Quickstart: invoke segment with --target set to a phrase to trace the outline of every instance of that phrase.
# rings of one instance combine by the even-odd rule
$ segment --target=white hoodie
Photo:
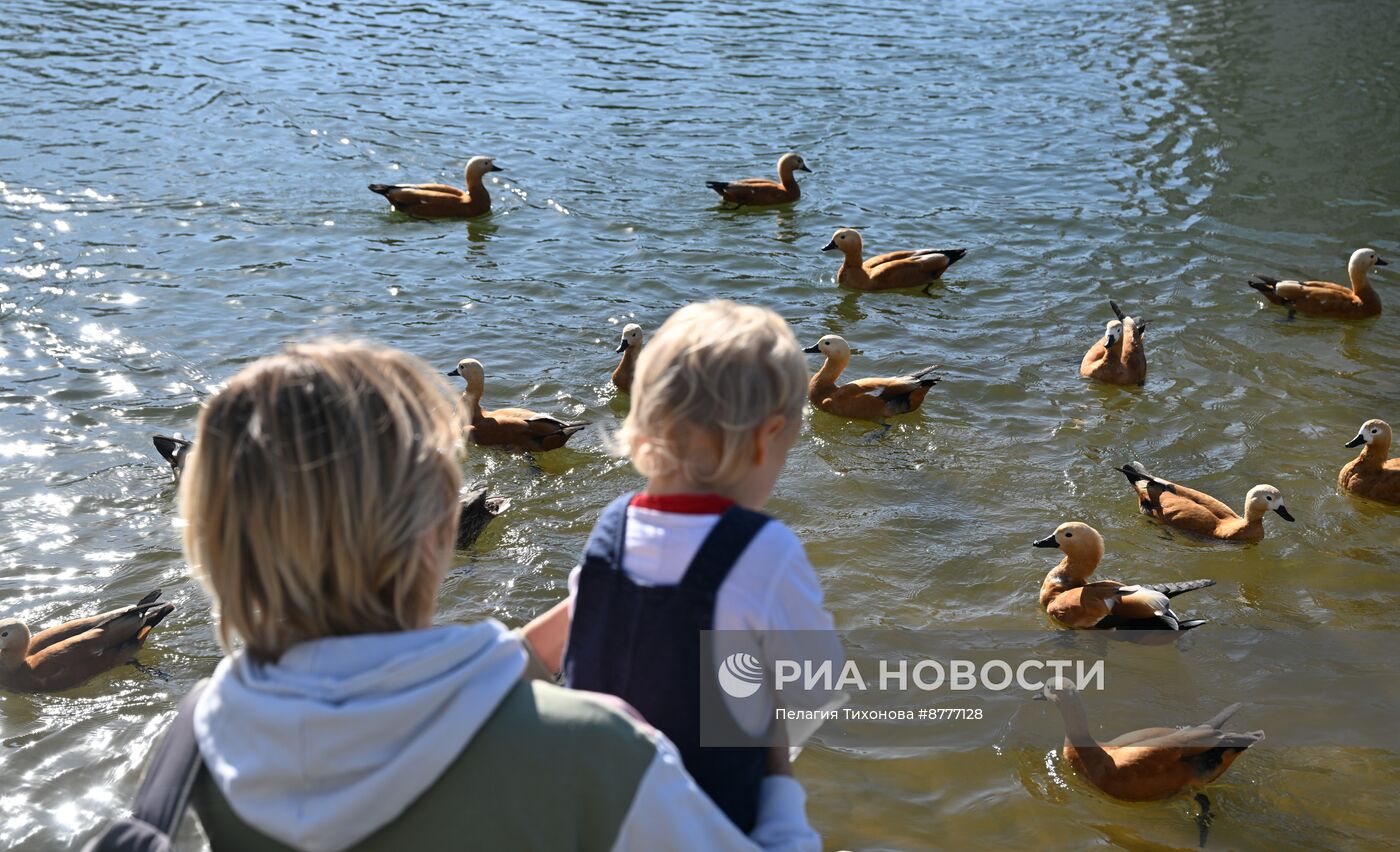
[[[391,822],[438,780],[519,680],[527,657],[518,639],[491,619],[471,625],[453,625],[408,632],[325,638],[297,645],[272,664],[256,664],[241,652],[222,660],[195,707],[195,733],[208,771],[234,812],[247,824],[287,845],[308,852],[339,852]],[[685,772],[672,744],[658,734],[656,756],[645,773],[613,848],[654,849],[662,840],[678,848],[741,850],[807,850],[820,848],[820,839],[806,822],[803,788],[791,777],[768,777],[760,794],[759,823],[749,838],[740,833]]]

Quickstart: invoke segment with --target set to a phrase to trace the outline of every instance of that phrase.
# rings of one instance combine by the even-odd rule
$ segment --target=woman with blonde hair
[[[203,767],[190,797],[213,849],[379,850],[414,848],[741,849],[812,848],[820,843],[806,822],[800,786],[774,798],[748,837],[736,830],[684,771],[674,747],[615,700],[524,678],[529,654],[519,638],[494,620],[433,626],[436,596],[452,555],[460,481],[461,413],[453,393],[423,362],[394,350],[355,343],[298,344],[246,368],[210,399],[199,418],[199,437],[180,486],[187,556],[214,599],[225,657],[193,705],[193,729]]]

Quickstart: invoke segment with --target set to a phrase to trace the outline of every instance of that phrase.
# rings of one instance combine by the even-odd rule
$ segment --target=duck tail
[[[959,249],[941,249],[936,252],[948,258],[948,266],[951,266],[963,258],[968,253],[966,249],[957,248]]]
[[[368,185],[368,189],[373,192],[387,197],[390,192],[398,188],[398,185],[374,184]]]
[[[1276,285],[1280,282],[1280,279],[1265,275],[1257,274],[1251,277],[1248,281],[1249,286],[1263,293],[1270,294],[1274,293]]]
[[[1178,630],[1183,631],[1196,628],[1208,623],[1208,619],[1194,619],[1178,622]]]
[[[721,195],[722,195],[726,192],[730,184],[729,182],[719,181],[707,181],[705,185]]]
[[[1170,599],[1182,594],[1215,585],[1216,581],[1212,579],[1197,579],[1199,580],[1153,584],[1138,584],[1142,588],[1150,589],[1164,594]]]
[[[1205,722],[1201,723],[1200,727],[1206,727],[1219,730],[1244,706],[1242,703],[1234,703],[1221,711],[1213,717]]]
[[[155,603],[160,597],[162,593],[162,589],[156,589],[144,596],[138,601],[137,606],[149,606]]]
[[[136,643],[142,643],[153,629],[167,616],[175,609],[175,605],[171,603],[165,603],[156,608],[145,613],[142,625],[136,635]]]
[[[592,425],[591,421],[576,421],[578,422],[567,423],[562,426],[560,432],[567,437],[569,437],[586,427]]]
[[[1130,484],[1135,485],[1141,481],[1150,481],[1154,478],[1140,462],[1134,461],[1115,469],[1124,474],[1127,478]]]
[[[152,442],[159,454],[173,467],[178,464],[181,451],[189,446],[190,442],[180,438],[163,435],[153,435]]]

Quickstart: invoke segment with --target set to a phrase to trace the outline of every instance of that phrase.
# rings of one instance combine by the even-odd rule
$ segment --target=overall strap
[[[627,509],[635,495],[629,492],[614,500],[605,508],[590,535],[585,549],[583,563],[592,562],[620,569],[625,548],[625,533]]]
[[[206,688],[208,680],[199,682],[182,701],[175,718],[158,746],[138,791],[133,809],[133,817],[151,825],[172,837],[180,824],[196,779],[203,765],[195,735],[194,712],[197,701]]]
[[[735,564],[769,519],[766,515],[734,505],[727,509],[703,542],[681,580],[680,587],[710,596],[714,596]]]

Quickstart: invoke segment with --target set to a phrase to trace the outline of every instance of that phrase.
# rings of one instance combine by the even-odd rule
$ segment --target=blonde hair
[[[800,423],[808,377],[804,356],[786,321],[770,310],[719,300],[685,306],[670,316],[639,356],[632,387],[630,411],[616,439],[617,449],[630,457],[637,470],[648,478],[679,474],[703,487],[725,486],[739,479],[750,462],[756,430],[771,416],[782,415],[791,426]]]
[[[461,408],[454,392],[421,361],[400,351],[359,343],[321,342],[294,346],[243,369],[209,400],[199,417],[197,438],[180,483],[186,557],[217,603],[219,639],[227,651],[239,637],[255,660],[272,661],[298,642],[329,636],[408,630],[427,626],[451,551],[458,509]]]

